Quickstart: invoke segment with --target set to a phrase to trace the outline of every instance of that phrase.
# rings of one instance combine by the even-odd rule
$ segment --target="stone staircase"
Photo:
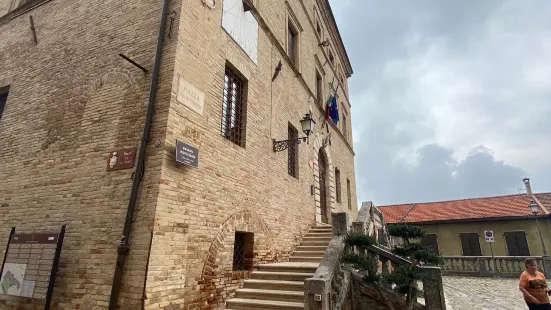
[[[259,310],[263,309],[284,310],[293,310],[304,309],[304,280],[313,276],[317,268],[332,237],[332,230],[331,226],[318,226],[310,229],[303,239],[301,243],[292,254],[288,262],[259,265],[259,270],[252,273],[251,279],[245,280],[243,289],[237,290],[235,298],[229,299],[226,303],[226,309],[239,310]]]

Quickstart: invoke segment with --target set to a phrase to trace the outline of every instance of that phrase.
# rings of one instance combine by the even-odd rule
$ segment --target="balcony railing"
[[[504,277],[518,277],[525,269],[524,263],[526,259],[530,257],[516,256],[444,256],[444,264],[442,267],[442,274],[450,276],[464,276],[487,277],[497,276]],[[551,257],[531,257],[535,259],[539,269],[548,274],[551,269]]]

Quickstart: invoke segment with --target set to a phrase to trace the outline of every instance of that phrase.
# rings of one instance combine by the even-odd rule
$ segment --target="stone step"
[[[323,256],[325,252],[325,250],[319,250],[317,251],[297,251],[293,252],[292,256],[295,257],[314,256]]]
[[[325,252],[327,248],[327,246],[320,245],[312,246],[304,246],[300,245],[296,247],[296,251],[321,251]]]
[[[305,273],[314,273],[319,265],[319,263],[306,262],[302,263],[298,262],[283,262],[285,263],[262,264],[258,265],[259,271],[274,272],[284,272]]]
[[[304,237],[325,237],[332,238],[333,236],[333,234],[331,233],[321,233],[317,232],[311,233],[313,232],[309,232],[305,234]]]
[[[317,228],[312,228],[308,231],[311,232],[331,232],[332,234],[332,227],[325,228],[321,228],[315,227]]]
[[[252,289],[246,288],[244,289],[238,289],[236,292],[236,298],[250,299],[271,300],[279,301],[298,302],[304,302],[304,289],[302,292],[298,291],[290,291],[267,289]]]
[[[300,245],[301,246],[323,246],[327,247],[329,244],[329,240],[303,240]]]
[[[285,272],[263,271],[254,271],[251,276],[253,280],[266,280],[289,281],[304,281],[305,279],[313,277],[314,272],[309,273],[291,272]]]
[[[293,310],[304,309],[304,302],[290,302],[280,301],[264,300],[248,299],[238,298],[229,299],[226,303],[227,309],[244,310],[256,310],[260,309],[281,310]]]
[[[315,241],[325,241],[329,243],[331,241],[332,237],[333,236],[319,236],[311,237],[305,236],[302,240],[302,242]]]
[[[304,281],[292,281],[276,280],[254,279],[248,279],[244,281],[244,288],[257,289],[269,289],[278,290],[293,291],[297,291],[304,292],[305,288],[304,285]]]
[[[293,256],[289,258],[289,261],[292,262],[311,262],[315,263],[315,262],[319,263],[322,261],[323,255],[321,256]]]

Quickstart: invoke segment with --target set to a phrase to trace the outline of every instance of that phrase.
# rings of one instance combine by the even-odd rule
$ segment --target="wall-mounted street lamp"
[[[530,209],[536,220],[538,230],[543,252],[543,256],[547,257],[548,256],[547,252],[543,239],[541,232],[541,231],[538,218],[539,205],[533,200],[532,200],[529,205]]]
[[[273,138],[273,146],[274,152],[279,152],[288,149],[290,145],[298,144],[302,141],[304,142],[308,141],[309,136],[314,130],[316,122],[312,118],[310,113],[307,113],[304,117],[300,122],[301,124],[302,130],[306,136],[304,137],[300,137],[293,139],[277,141]]]

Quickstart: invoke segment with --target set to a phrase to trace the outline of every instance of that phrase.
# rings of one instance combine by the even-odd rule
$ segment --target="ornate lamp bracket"
[[[301,137],[299,138],[286,140],[276,141],[275,139],[271,139],[273,140],[273,148],[274,152],[279,152],[283,151],[287,149],[292,145],[295,144],[299,144],[302,142],[306,142],[308,138],[309,137]]]

